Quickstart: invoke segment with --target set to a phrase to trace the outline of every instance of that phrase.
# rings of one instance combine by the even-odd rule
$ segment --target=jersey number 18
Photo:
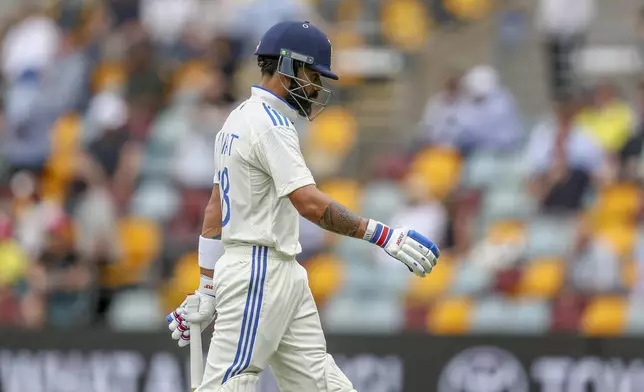
[[[230,199],[228,193],[230,189],[230,182],[228,172],[228,168],[226,167],[219,173],[220,187],[222,197],[221,204],[222,214],[223,214],[225,209],[225,215],[222,215],[222,224],[222,228],[228,224],[230,220]]]

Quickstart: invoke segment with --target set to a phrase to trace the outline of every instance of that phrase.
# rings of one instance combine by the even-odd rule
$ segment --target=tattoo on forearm
[[[331,202],[325,210],[322,216],[317,223],[321,227],[326,230],[339,234],[354,237],[358,231],[361,223],[362,218],[348,210],[348,209],[336,202]]]

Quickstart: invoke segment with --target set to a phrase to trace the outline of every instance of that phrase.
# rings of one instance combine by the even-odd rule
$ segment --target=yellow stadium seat
[[[104,284],[111,287],[118,287],[137,283],[141,281],[144,277],[154,259],[159,253],[161,245],[161,231],[157,224],[153,221],[141,218],[128,217],[121,220],[118,225],[118,234],[120,242],[122,254],[122,258],[117,262],[108,266],[104,278]]]
[[[325,182],[320,186],[320,190],[328,194],[332,198],[349,209],[354,211],[358,210],[361,193],[360,185],[355,181],[347,179],[338,179],[334,180],[330,180]]]
[[[429,276],[424,279],[412,279],[410,282],[409,292],[407,294],[407,298],[412,304],[423,303],[427,303],[445,293],[451,285],[454,275],[454,268],[450,255],[442,252],[440,260]]]
[[[353,114],[346,109],[339,106],[334,106],[326,109],[323,115],[317,118],[310,125],[309,135],[308,139],[309,148],[317,149],[321,149],[327,152],[345,156],[353,146],[357,135],[357,122]]]
[[[455,150],[444,148],[429,148],[420,152],[414,159],[411,166],[412,171],[421,175],[425,178],[428,184],[430,193],[436,197],[441,199],[451,192],[460,181],[461,163],[461,158],[458,152]]]
[[[119,87],[125,84],[127,77],[123,64],[116,62],[112,62],[108,63],[101,63],[96,69],[93,76],[92,87],[95,93],[108,89]]]
[[[487,238],[494,243],[517,243],[523,241],[526,235],[524,222],[513,220],[503,220],[492,223],[487,229]]]
[[[472,305],[470,300],[465,298],[447,298],[436,303],[434,307],[429,312],[427,318],[427,329],[432,333],[441,335],[458,334],[463,334],[468,332],[470,328],[472,309]]]
[[[323,254],[315,257],[307,262],[307,268],[310,288],[318,304],[322,303],[338,291],[343,281],[343,266],[341,261],[331,254]]]
[[[196,251],[185,253],[177,262],[172,277],[162,289],[161,293],[162,297],[162,303],[165,310],[169,312],[175,309],[185,298],[187,294],[193,292],[200,278],[200,269],[198,263],[198,255]]]
[[[565,264],[563,260],[555,258],[538,258],[530,262],[523,272],[519,285],[518,294],[527,297],[546,299],[553,298],[561,289],[564,283],[565,268]]]
[[[492,4],[490,0],[444,0],[444,3],[447,10],[460,19],[471,20],[481,18],[491,11]]]
[[[619,335],[623,332],[626,321],[627,304],[624,298],[608,296],[606,297],[599,297],[592,300],[585,309],[581,322],[581,332],[586,335],[595,336],[612,336]]]
[[[634,220],[642,203],[641,192],[635,185],[622,183],[609,186],[600,191],[597,202],[592,209],[591,216],[595,227],[597,228],[615,223],[624,222],[630,222]]]
[[[603,241],[610,246],[617,255],[621,257],[627,256],[632,252],[636,239],[636,229],[633,225],[626,223],[621,224],[617,223],[600,227],[595,233],[596,237],[597,238]]]
[[[175,90],[180,90],[185,88],[190,89],[195,89],[199,88],[208,82],[209,74],[208,65],[204,62],[199,60],[195,60],[183,64],[175,73],[173,77],[173,87]]]
[[[401,50],[407,52],[417,52],[424,49],[429,33],[429,18],[425,7],[419,0],[387,0],[384,5],[381,24],[383,36]]]

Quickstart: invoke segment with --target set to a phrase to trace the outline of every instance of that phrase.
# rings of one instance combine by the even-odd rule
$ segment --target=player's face
[[[290,104],[297,108],[300,115],[309,118],[313,118],[318,113],[312,113],[315,111],[319,112],[326,104],[329,98],[325,95],[326,100],[322,102],[318,100],[321,91],[328,92],[328,90],[323,87],[320,73],[302,66],[297,72],[297,78],[291,78],[289,91],[290,93],[286,99]]]

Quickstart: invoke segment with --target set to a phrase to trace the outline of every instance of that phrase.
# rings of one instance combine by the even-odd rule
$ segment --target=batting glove
[[[404,228],[392,229],[381,223],[370,219],[368,224],[364,239],[383,248],[387,254],[405,264],[410,271],[419,276],[424,277],[431,272],[433,267],[435,266],[440,255],[439,249],[431,240],[415,231]]]
[[[178,341],[179,348],[189,345],[190,339],[190,323],[196,323],[200,324],[202,330],[216,320],[217,314],[215,307],[215,296],[213,284],[213,279],[202,276],[200,282],[200,287],[194,293],[189,295],[197,295],[199,298],[199,303],[198,312],[189,314],[186,308],[187,297],[177,309],[169,314],[166,318],[173,339]]]

